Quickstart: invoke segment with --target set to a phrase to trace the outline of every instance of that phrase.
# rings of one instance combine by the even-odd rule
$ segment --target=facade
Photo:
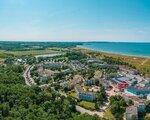
[[[76,92],[79,99],[82,100],[90,101],[94,101],[96,98],[95,94],[93,92],[89,92],[83,91],[83,90],[80,86],[76,86],[75,89]]]
[[[126,94],[122,94],[122,95],[126,102],[127,101],[132,100],[134,102],[134,106],[137,107],[138,112],[141,113],[145,112],[146,105],[145,104],[143,100],[136,96],[131,96]]]
[[[130,106],[126,108],[125,117],[126,120],[138,120],[138,111],[137,107],[133,106]]]

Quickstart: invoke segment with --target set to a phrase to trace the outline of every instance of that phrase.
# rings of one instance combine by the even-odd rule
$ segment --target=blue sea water
[[[134,56],[146,57],[150,58],[150,43],[134,43],[118,42],[88,42],[86,43],[82,43],[84,44],[79,46],[79,47],[91,49],[96,51],[100,51],[104,52],[113,53],[125,55]]]

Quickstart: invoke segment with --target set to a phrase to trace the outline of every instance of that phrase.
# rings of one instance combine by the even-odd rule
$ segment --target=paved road
[[[25,71],[23,75],[24,79],[25,79],[25,83],[30,86],[32,85],[36,85],[36,84],[30,74],[30,70],[35,66],[28,65],[30,66],[27,66]]]

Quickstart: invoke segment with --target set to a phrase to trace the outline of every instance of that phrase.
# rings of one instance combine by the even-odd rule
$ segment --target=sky
[[[0,40],[16,40],[21,41],[19,40],[48,41],[108,41],[125,42],[123,41],[130,42],[150,42],[150,0],[0,0]]]

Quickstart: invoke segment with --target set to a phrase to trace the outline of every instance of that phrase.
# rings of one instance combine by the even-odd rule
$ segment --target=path
[[[81,113],[84,114],[86,113],[93,116],[94,115],[98,115],[99,117],[103,117],[104,112],[92,111],[86,109],[77,105],[76,106],[76,110]]]

